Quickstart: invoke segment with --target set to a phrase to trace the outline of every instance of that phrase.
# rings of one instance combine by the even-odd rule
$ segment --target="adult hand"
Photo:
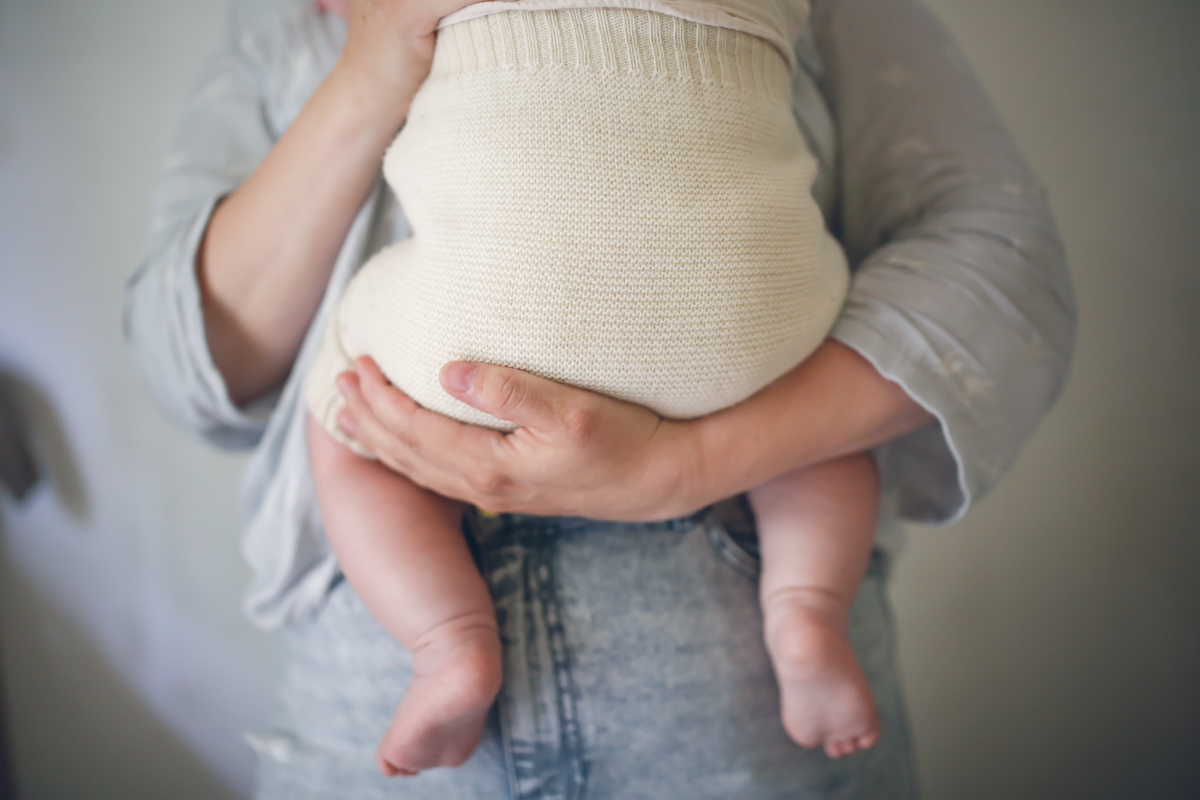
[[[347,38],[336,69],[359,80],[369,98],[386,103],[397,110],[399,122],[403,120],[413,96],[428,74],[436,41],[436,29],[439,19],[479,0],[319,0],[318,6],[342,17],[348,22]]]
[[[914,399],[851,348],[829,339],[799,366],[740,404],[692,421],[664,420],[647,409],[501,367],[455,362],[442,369],[442,385],[452,396],[476,408],[522,426],[508,434],[460,423],[422,408],[390,384],[370,358],[358,359],[356,372],[342,374],[338,384],[347,402],[338,423],[390,467],[435,492],[491,510],[547,515],[575,515],[614,520],[645,521],[680,516],[813,463],[866,450],[935,421]]]
[[[387,465],[432,491],[496,512],[510,511],[546,515],[576,515],[615,520],[665,519],[686,514],[704,505],[693,490],[699,485],[693,472],[701,465],[691,423],[665,420],[647,409],[503,367],[456,362],[444,366],[441,376],[444,389],[463,402],[521,427],[508,434],[459,422],[422,408],[388,382],[371,358],[359,358],[356,372],[340,375],[339,386],[348,403],[338,423]]]

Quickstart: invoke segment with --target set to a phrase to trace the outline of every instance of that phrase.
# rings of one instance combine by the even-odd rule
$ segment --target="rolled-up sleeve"
[[[231,403],[226,386],[208,351],[195,264],[210,216],[220,200],[240,184],[264,158],[274,141],[264,108],[261,72],[241,47],[245,39],[236,7],[218,49],[208,60],[186,103],[184,112],[170,146],[167,163],[152,202],[151,218],[141,263],[125,289],[125,331],[144,379],[161,407],[176,423],[224,447],[252,447],[262,435],[271,405],[270,398],[246,410]]]
[[[1044,191],[1020,155],[974,74],[938,21],[914,0],[818,0],[814,5],[814,34],[824,68],[820,86],[837,122],[841,190],[833,222],[855,270],[847,305],[832,335],[865,356],[882,374],[900,384],[939,421],[878,450],[888,508],[906,519],[927,522],[953,522],[998,481],[1059,394],[1072,353],[1076,314],[1063,250]]]

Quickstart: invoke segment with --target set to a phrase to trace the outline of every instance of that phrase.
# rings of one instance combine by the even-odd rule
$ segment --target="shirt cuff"
[[[188,430],[193,430],[221,447],[242,448],[257,444],[277,399],[271,394],[241,409],[231,401],[225,381],[212,359],[207,340],[196,265],[197,253],[220,197],[206,203],[148,267],[131,281],[128,291],[128,336],[135,345],[143,375],[165,412]]]
[[[859,318],[843,316],[834,327],[831,337],[854,350],[868,360],[882,376],[898,384],[938,421],[880,446],[874,451],[881,475],[884,509],[907,521],[947,525],[960,519],[971,504],[978,487],[971,477],[971,425],[957,414],[955,404],[939,381],[895,345],[889,337]]]

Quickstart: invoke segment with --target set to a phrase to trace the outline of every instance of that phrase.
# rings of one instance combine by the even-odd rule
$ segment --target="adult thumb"
[[[573,411],[581,411],[587,404],[588,393],[576,388],[561,384],[512,368],[472,362],[451,362],[443,366],[439,378],[444,389],[457,399],[479,410],[522,427],[546,431],[563,427],[569,418],[577,416]]]

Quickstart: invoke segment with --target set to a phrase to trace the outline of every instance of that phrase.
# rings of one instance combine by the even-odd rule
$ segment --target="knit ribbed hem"
[[[648,11],[612,8],[497,13],[441,28],[429,80],[482,71],[551,68],[616,75],[640,76],[741,88],[764,95],[788,94],[790,83],[789,67],[774,46],[759,37],[730,29],[694,23],[683,19]]]

